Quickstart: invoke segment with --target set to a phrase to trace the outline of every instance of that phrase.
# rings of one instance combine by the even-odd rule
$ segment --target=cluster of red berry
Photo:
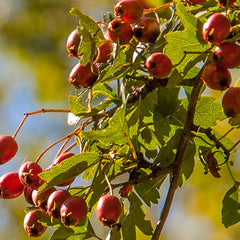
[[[114,9],[115,19],[108,23],[107,35],[109,39],[106,39],[104,43],[97,47],[93,63],[88,62],[86,66],[84,66],[80,63],[76,64],[71,71],[68,79],[70,84],[72,84],[76,89],[90,87],[97,80],[99,73],[99,68],[97,64],[107,62],[113,54],[114,46],[113,48],[113,43],[117,43],[121,45],[130,44],[130,41],[134,38],[141,43],[154,43],[157,39],[160,33],[160,27],[158,21],[154,18],[145,16],[143,6],[138,0],[123,0],[118,2]],[[163,78],[168,76],[171,72],[173,66],[171,60],[163,53],[158,52],[150,55],[146,61],[145,66],[151,76],[158,78]],[[76,29],[69,35],[66,46],[70,56],[79,58],[79,47],[81,40],[81,38],[77,29]]]
[[[240,64],[240,47],[237,43],[233,42],[224,41],[227,37],[230,32],[231,27],[231,23],[228,18],[224,15],[220,13],[212,14],[204,24],[202,30],[203,39],[208,43],[216,45],[215,49],[212,52],[207,64],[203,69],[202,78],[203,82],[209,87],[213,89],[222,91],[227,90],[224,95],[222,101],[223,108],[225,113],[228,117],[236,117],[240,115],[240,87],[235,86],[231,86],[232,78],[230,73],[229,68],[237,68]]]
[[[18,172],[10,172],[5,174],[0,177],[0,197],[3,199],[10,199],[19,197],[23,192],[26,202],[35,207],[35,210],[30,211],[25,215],[24,222],[24,228],[30,237],[37,237],[42,235],[46,231],[47,227],[43,225],[40,221],[46,218],[48,218],[61,221],[65,226],[77,225],[87,216],[88,210],[86,201],[81,196],[72,196],[68,190],[69,189],[63,190],[53,187],[41,192],[37,191],[44,182],[39,176],[40,173],[44,171],[48,171],[53,167],[59,164],[66,159],[76,155],[70,152],[66,152],[61,154],[54,160],[50,166],[43,170],[37,162],[29,161],[22,164]],[[96,210],[97,218],[101,221],[104,226],[110,226],[116,223],[121,213],[122,207],[120,200],[116,196],[110,195],[103,195],[99,201]],[[18,149],[18,145],[12,136],[2,135],[0,138],[0,164],[4,164],[14,157]],[[72,178],[67,181],[57,185],[62,187],[71,185],[75,178]]]

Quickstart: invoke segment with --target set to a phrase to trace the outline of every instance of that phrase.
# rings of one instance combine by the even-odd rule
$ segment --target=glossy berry
[[[118,42],[122,45],[126,44],[131,40],[133,35],[133,31],[129,23],[124,21],[125,20],[119,19],[118,18],[109,23],[108,28],[108,35],[111,40],[116,43],[118,43]]]
[[[116,223],[118,219],[120,216],[122,208],[120,200],[115,196],[111,195],[103,195],[99,200],[96,209],[97,219],[105,226],[110,226]]]
[[[97,80],[99,72],[98,66],[96,64],[92,64],[92,66],[89,61],[86,66],[81,65],[83,64],[78,63],[74,66],[69,75],[68,82],[71,84],[77,89],[82,88],[86,88],[92,86],[93,83]]]
[[[230,42],[226,42],[217,46],[216,48],[212,53],[213,61],[218,65],[220,65],[226,68],[235,68],[239,66],[240,64],[240,45]]]
[[[62,204],[66,199],[71,197],[71,194],[66,190],[55,190],[49,197],[47,203],[47,212],[49,216],[55,219],[60,219],[60,209],[62,205]]]
[[[60,209],[61,221],[65,226],[76,225],[77,225],[86,217],[87,213],[87,205],[84,199],[78,196],[74,196],[74,197],[67,198],[63,203]]]
[[[78,30],[79,29],[76,29],[72,31],[68,37],[66,45],[66,47],[70,57],[79,57],[78,50],[80,43],[81,40],[80,37]]]
[[[47,171],[51,169],[52,167],[57,165],[61,163],[62,161],[75,155],[76,154],[69,152],[65,152],[67,153],[63,153],[56,158],[52,163],[45,171]],[[70,180],[59,184],[56,185],[58,186],[67,186],[71,184],[75,179],[75,177],[74,177],[70,179],[68,179]]]
[[[32,205],[34,205],[34,203],[32,199],[32,193],[34,189],[30,188],[32,187],[26,186],[25,185],[24,191],[24,195],[26,202]]]
[[[145,65],[150,75],[156,78],[163,78],[168,76],[171,72],[173,66],[171,61],[165,54],[161,53],[152,53],[147,59],[145,63]]]
[[[104,63],[108,60],[109,60],[113,52],[113,42],[110,40],[106,40],[106,41],[99,45],[97,49],[96,59],[97,63]]]
[[[135,23],[141,19],[143,15],[143,7],[141,3],[135,0],[123,0],[119,2],[118,2],[114,9],[114,12],[116,16],[131,24],[131,23]]]
[[[208,18],[208,19],[204,24],[202,28],[202,32],[203,38],[206,42],[217,44],[221,43],[227,36],[229,34],[230,30],[231,24],[227,17],[220,13],[216,13],[212,15]]]
[[[222,104],[224,111],[227,116],[227,117],[231,117],[234,118],[240,116],[240,87],[234,86],[232,86],[226,91],[222,99]]]
[[[34,205],[45,211],[47,210],[47,202],[50,195],[55,191],[57,190],[53,187],[50,188],[44,191],[40,192],[38,190],[34,189],[32,192],[32,198]]]
[[[221,90],[221,91],[225,90],[230,87],[230,86],[232,79],[231,75],[228,69],[220,66],[218,66],[212,63],[209,64],[205,66],[201,77],[204,83],[205,84],[209,87],[215,90]]]
[[[23,193],[24,187],[24,186],[20,181],[17,172],[10,172],[5,174],[0,177],[0,198],[6,199],[10,199],[15,198],[19,196]]]
[[[1,165],[7,162],[12,159],[15,155],[18,149],[18,146],[16,142],[11,136],[5,135],[0,135],[0,165]]]
[[[190,5],[192,5],[201,4],[205,2],[207,0],[183,0]]]
[[[36,189],[43,184],[44,181],[37,175],[42,172],[42,169],[36,162],[30,161],[27,162],[23,163],[19,170],[19,178],[20,180],[24,185],[29,186],[34,189]]]
[[[151,43],[155,42],[160,33],[160,28],[159,24],[156,19],[147,17],[144,18],[138,22],[136,24],[133,29],[134,34],[138,41],[146,43]]]
[[[47,217],[47,215],[46,213],[42,211],[34,210],[35,211],[28,212],[25,216],[23,226],[24,226],[24,230],[27,232],[29,237],[38,237],[40,236],[46,231],[47,227],[42,225],[39,221]]]

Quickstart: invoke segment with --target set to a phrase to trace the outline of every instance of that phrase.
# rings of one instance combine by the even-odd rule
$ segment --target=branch
[[[171,183],[169,189],[164,206],[162,210],[161,214],[153,235],[151,240],[158,240],[161,234],[162,230],[167,218],[172,204],[176,189],[177,189],[178,185],[178,181],[180,174],[183,159],[186,148],[188,143],[192,128],[194,116],[198,99],[203,84],[199,77],[198,81],[195,81],[195,85],[194,86],[189,100],[189,104],[185,121],[183,131],[174,163],[173,175],[171,181]],[[201,70],[198,76],[201,76]]]

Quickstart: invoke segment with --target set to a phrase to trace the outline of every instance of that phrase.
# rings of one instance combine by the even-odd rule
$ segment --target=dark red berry
[[[50,195],[55,191],[57,190],[53,187],[50,188],[44,191],[40,192],[38,190],[34,189],[32,192],[32,199],[34,203],[34,205],[45,211],[47,210],[47,202]]]
[[[60,209],[62,205],[62,204],[67,198],[71,197],[71,194],[66,190],[55,190],[49,197],[47,203],[47,211],[49,216],[55,219],[60,219]]]
[[[137,39],[141,42],[147,43],[151,43],[155,42],[160,33],[160,28],[159,24],[157,20],[153,18],[146,17],[144,18],[138,22],[136,24],[133,29],[134,34]]]
[[[78,225],[87,215],[87,210],[88,212],[87,205],[84,199],[78,196],[74,196],[74,197],[67,198],[63,203],[60,210],[61,220],[62,223],[66,226],[74,225]]]
[[[25,215],[24,222],[23,227],[24,225],[24,230],[27,232],[29,237],[38,237],[40,236],[46,231],[47,227],[42,225],[39,221],[47,217],[47,215],[46,213],[42,211],[35,210],[30,212],[29,212]]]
[[[221,91],[225,90],[230,87],[232,80],[231,74],[228,69],[220,66],[218,66],[212,63],[209,64],[205,66],[201,77],[204,83],[209,87],[215,90],[221,90]]]
[[[99,72],[98,66],[96,64],[92,64],[92,66],[89,61],[86,66],[81,65],[83,64],[77,63],[71,71],[68,79],[69,83],[73,85],[76,89],[82,88],[86,88],[92,86],[93,83],[97,80]]]
[[[75,155],[76,154],[69,152],[65,152],[67,153],[63,153],[56,158],[52,163],[45,171],[47,171],[51,169],[52,167],[57,165],[61,163],[62,161]],[[67,186],[71,184],[75,179],[75,177],[72,178],[65,182],[58,184],[56,185],[59,186]]]
[[[69,35],[67,40],[66,47],[70,57],[79,57],[78,50],[80,43],[81,40],[80,37],[78,30],[79,29],[76,29],[72,31],[70,35]]]
[[[234,118],[240,116],[240,87],[234,86],[232,86],[226,91],[222,99],[222,104],[224,111],[227,116],[227,117],[231,117]]]
[[[0,135],[0,165],[1,165],[5,163],[12,159],[15,155],[18,149],[18,147],[17,143],[11,136],[5,135]]]
[[[163,78],[168,76],[171,72],[173,66],[171,61],[165,54],[161,53],[152,53],[147,59],[145,65],[150,75],[151,75],[156,78]]]
[[[122,208],[120,200],[115,196],[111,195],[105,195],[100,198],[96,208],[97,219],[105,226],[110,226],[116,223],[118,219],[120,216]]]
[[[5,174],[0,177],[0,198],[6,199],[10,199],[15,198],[22,194],[24,189],[24,185],[20,182],[17,172],[10,172]]]
[[[129,23],[128,23],[121,19],[114,19],[113,21],[109,23],[108,28],[108,35],[111,40],[116,43],[118,43],[118,42],[122,45],[129,43],[129,42],[132,38],[133,34],[133,31]]]
[[[19,178],[23,185],[29,186],[34,189],[36,189],[43,184],[44,181],[37,175],[42,172],[42,169],[36,162],[31,161],[23,163],[19,170]]]
[[[235,68],[239,66],[240,64],[240,45],[230,42],[224,42],[216,47],[216,48],[212,53],[213,60],[215,63],[216,64],[222,66],[226,68]]]
[[[210,152],[207,157],[207,166],[210,172],[214,177],[219,178],[221,177],[219,173],[220,167],[219,169],[218,163],[215,157],[214,158],[214,153],[212,153]]]
[[[109,60],[111,56],[113,53],[113,42],[110,40],[106,40],[106,41],[99,45],[97,49],[97,52],[96,57],[97,63],[104,63],[108,60]]]
[[[116,16],[121,18],[126,22],[130,23],[135,23],[141,19],[143,15],[143,7],[141,3],[135,0],[123,0],[119,2],[118,2],[114,9],[114,12]]]
[[[212,15],[208,18],[208,19],[204,24],[202,30],[203,39],[207,42],[212,43],[218,44],[220,43],[226,38],[230,31],[231,24],[227,17],[220,13],[216,13]]]
[[[35,190],[28,186],[25,186],[24,191],[24,195],[26,202],[32,205],[34,205],[34,203],[32,199],[32,191]]]

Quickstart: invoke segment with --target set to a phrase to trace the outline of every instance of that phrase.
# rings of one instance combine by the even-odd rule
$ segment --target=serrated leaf
[[[194,124],[198,126],[200,126],[204,128],[212,127],[216,125],[216,121],[220,121],[226,118],[226,117],[222,110],[222,105],[214,100],[216,99],[212,97],[201,97],[201,98],[196,107],[196,111],[194,119]]]
[[[66,159],[59,164],[55,166],[53,166],[50,170],[46,171],[44,171],[38,175],[46,182],[39,188],[39,191],[42,191],[48,188],[64,182],[72,178],[77,176],[83,172],[88,168],[95,164],[100,160],[101,156],[99,153],[95,152],[85,152],[83,153],[77,154],[72,157]]]
[[[76,96],[71,95],[69,96],[68,97],[68,101],[70,109],[73,114],[77,116],[82,116],[89,112],[89,110],[85,107],[80,98]]]
[[[116,93],[113,88],[112,88],[108,85],[103,83],[99,83],[95,85],[94,85],[92,89],[92,93],[93,97],[95,97],[100,94],[107,96],[110,98],[115,98],[117,97]]]
[[[225,195],[222,204],[222,221],[225,227],[228,227],[233,225],[239,222],[240,220],[240,186],[238,182],[236,185],[235,185],[230,189],[228,191]]]
[[[166,55],[172,60],[173,64],[178,64],[181,60],[181,64],[177,65],[176,67],[180,73],[186,75],[189,70],[199,62],[204,59],[205,59],[206,55],[205,51],[206,51],[210,48],[209,45],[204,42],[201,34],[202,24],[195,16],[189,13],[183,4],[177,3],[177,10],[176,14],[179,16],[181,21],[184,26],[184,31],[177,31],[171,32],[165,35],[165,37],[168,43],[166,46],[165,51]],[[185,55],[185,52],[189,53]]]

